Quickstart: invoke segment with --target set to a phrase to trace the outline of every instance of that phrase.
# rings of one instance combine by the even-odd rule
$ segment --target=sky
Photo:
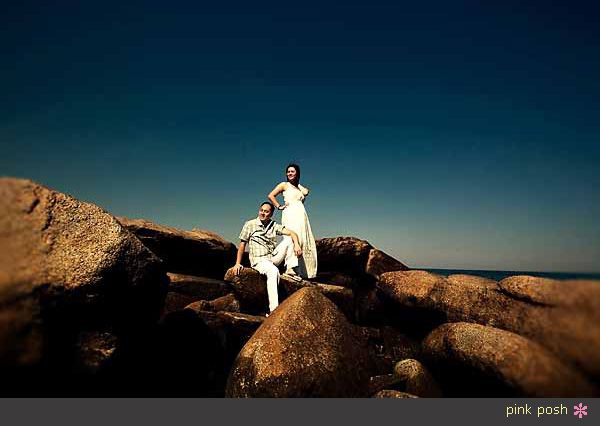
[[[593,2],[439,1],[372,1],[268,2],[199,2],[165,1],[89,2],[10,1],[1,5],[0,46],[3,62],[0,72],[0,175],[27,178],[97,205],[117,216],[140,218],[184,229],[209,228],[235,243],[243,222],[256,216],[258,205],[278,182],[285,180],[284,170],[289,161],[301,164],[302,183],[311,189],[306,205],[315,237],[350,235],[364,239],[412,267],[539,271],[600,272],[600,7]]]

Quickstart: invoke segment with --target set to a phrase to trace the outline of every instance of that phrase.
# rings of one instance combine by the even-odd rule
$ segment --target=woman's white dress
[[[298,271],[299,275],[306,278],[315,278],[317,270],[317,256],[315,240],[313,236],[309,220],[304,205],[305,196],[308,192],[301,184],[297,187],[286,181],[286,188],[283,192],[284,201],[288,205],[282,212],[282,224],[287,228],[293,231],[298,235],[303,254],[299,260]]]

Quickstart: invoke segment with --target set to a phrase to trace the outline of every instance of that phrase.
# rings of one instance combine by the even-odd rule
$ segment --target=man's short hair
[[[266,201],[264,202],[259,206],[261,207],[265,205],[269,205],[271,209],[272,214],[273,213],[275,209],[274,205],[270,202]]]

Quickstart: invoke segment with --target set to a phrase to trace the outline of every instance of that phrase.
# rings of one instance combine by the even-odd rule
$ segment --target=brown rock
[[[74,335],[70,330],[87,329],[108,324],[121,331],[157,320],[163,302],[167,279],[157,258],[147,249],[113,217],[95,205],[85,203],[27,180],[2,178],[0,182],[0,337],[0,364],[11,365],[35,364],[47,348],[60,351],[63,346],[52,343],[56,333],[63,336]],[[70,340],[64,344],[74,345],[74,340]],[[137,307],[133,313],[131,306]]]
[[[266,277],[262,275],[252,268],[244,268],[240,271],[239,275],[235,275],[231,267],[225,274],[224,280],[230,283],[236,298],[240,301],[241,310],[245,312],[256,313],[264,312],[268,310],[268,298],[266,286]]]
[[[229,294],[232,290],[229,284],[223,280],[204,277],[167,273],[170,280],[169,291],[192,297],[195,300],[212,300]]]
[[[338,310],[335,305],[314,288],[303,288],[292,295],[265,321],[240,352],[231,371],[226,390],[226,396],[233,397],[347,397],[367,395],[370,363],[365,345],[353,328]]]
[[[559,281],[523,276],[510,277],[498,283],[489,280],[455,277],[448,279],[423,271],[384,273],[377,285],[388,296],[401,306],[421,308],[426,312],[439,314],[441,322],[472,322],[496,327],[520,334],[545,346],[562,359],[579,367],[597,380],[600,376],[600,281],[574,280]]]
[[[230,294],[225,296],[215,299],[211,301],[207,301],[203,300],[195,302],[187,306],[186,305],[186,309],[191,309],[197,312],[200,311],[207,311],[216,312],[220,311],[235,312],[240,312],[240,307],[239,303],[233,294]]]
[[[368,274],[377,277],[383,273],[393,271],[404,271],[409,269],[406,265],[383,252],[377,249],[371,249],[367,261],[365,271]]]
[[[256,313],[262,313],[268,311],[268,297],[266,287],[266,276],[260,274],[255,270],[251,268],[244,268],[237,277],[233,272],[233,268],[230,268],[225,275],[225,280],[230,282],[236,297],[240,302],[241,310],[245,312]],[[353,290],[344,287],[318,283],[306,280],[298,281],[292,280],[281,275],[278,291],[279,301],[281,302],[292,294],[301,289],[307,287],[316,288],[337,305],[351,321],[354,316],[354,307]]]
[[[394,367],[394,374],[404,385],[403,391],[422,397],[438,398],[442,396],[442,392],[440,386],[428,370],[418,361],[414,359],[406,359],[397,363]]]
[[[332,238],[324,238],[316,241],[319,263],[319,274],[330,272],[346,274],[353,276],[367,275],[375,278],[382,273],[397,270],[405,270],[409,269],[405,265],[381,251],[372,247],[367,241],[352,237],[336,237]]]
[[[169,290],[166,297],[163,316],[171,312],[183,309],[188,305],[200,300],[210,301],[226,295],[232,292],[230,285],[225,281],[204,277],[199,277],[169,273],[168,275],[170,279]]]
[[[372,397],[375,398],[398,398],[402,399],[407,398],[418,398],[417,396],[404,392],[392,390],[383,390],[378,392]]]
[[[386,389],[393,390],[401,390],[404,384],[396,375],[392,374],[387,374],[383,375],[374,376],[369,379],[369,394],[373,395],[381,391]]]
[[[370,358],[374,361],[376,368],[375,373],[379,375],[387,374],[393,370],[395,363],[403,359],[420,357],[420,341],[406,335],[392,327],[385,326],[380,328],[370,327],[359,327],[359,331],[367,341],[370,353]]]
[[[452,372],[463,375],[455,378],[454,386],[471,385],[472,396],[482,396],[488,393],[494,396],[550,397],[583,397],[596,395],[597,391],[584,375],[559,359],[544,347],[519,335],[503,330],[470,323],[448,323],[433,330],[423,343],[424,354],[435,364],[441,372]],[[472,376],[481,380],[470,383]]]
[[[196,229],[188,231],[157,224],[143,219],[130,219],[123,217],[118,217],[119,221],[139,238],[145,246],[163,260],[167,271],[177,273],[221,279],[227,268],[235,262],[236,248],[233,244],[227,241],[217,234],[210,231]]]
[[[373,248],[367,241],[352,237],[335,237],[333,238],[325,238],[317,240],[316,244],[319,262],[319,270],[323,272],[327,271],[347,273],[351,275],[356,274],[364,273],[371,248]]]

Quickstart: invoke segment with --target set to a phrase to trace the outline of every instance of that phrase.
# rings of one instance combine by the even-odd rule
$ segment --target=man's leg
[[[298,266],[298,257],[295,255],[293,247],[293,242],[291,238],[286,236],[279,244],[274,251],[274,255],[272,259],[273,263],[278,266],[285,260],[285,265],[287,270],[294,268]]]
[[[276,309],[278,305],[278,291],[277,287],[279,282],[279,270],[271,261],[267,260],[262,260],[254,267],[260,274],[266,275],[267,279],[267,290],[269,302],[269,308],[270,312]]]

